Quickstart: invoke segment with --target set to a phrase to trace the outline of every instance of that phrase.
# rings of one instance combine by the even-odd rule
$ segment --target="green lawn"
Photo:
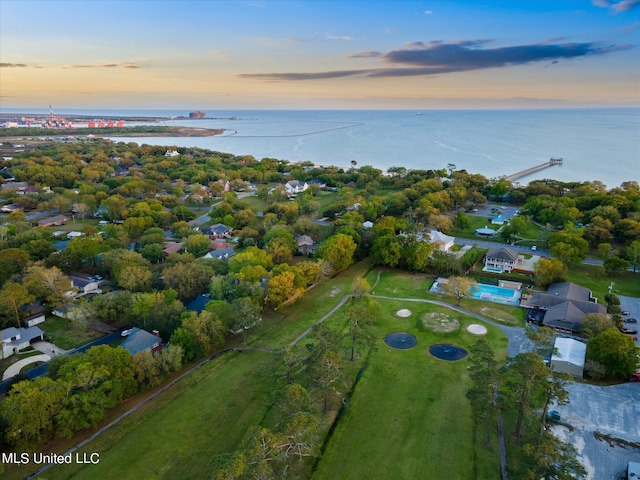
[[[440,342],[453,343],[468,348],[477,338],[466,331],[466,327],[475,320],[434,305],[379,300],[379,310],[376,332],[376,347],[369,356],[367,369],[360,380],[312,478],[317,479],[356,479],[423,478],[434,479],[495,478],[499,471],[497,450],[473,445],[473,425],[469,404],[465,396],[468,385],[468,373],[469,361],[447,362],[436,359],[428,353],[428,346]],[[456,332],[438,334],[416,327],[422,315],[431,312],[447,314],[462,324]],[[392,350],[383,343],[384,334],[402,330],[416,336],[419,344],[411,350]],[[506,349],[506,338],[495,328],[489,327],[488,338],[503,359]],[[394,313],[401,308],[408,308],[413,312],[409,318],[400,318]]]
[[[38,326],[45,332],[45,340],[49,341],[53,340],[57,346],[66,350],[81,346],[103,335],[96,331],[91,329],[85,332],[67,328],[67,320],[56,316],[48,316],[45,322]]]
[[[212,456],[232,451],[238,448],[248,428],[260,422],[271,379],[261,374],[261,368],[277,360],[277,355],[261,352],[230,353],[206,365],[128,418],[102,435],[78,452],[100,453],[100,463],[96,465],[68,465],[51,468],[45,475],[47,479],[64,479],[72,477],[78,479],[155,479],[160,478],[195,479],[210,478]]]
[[[473,431],[468,402],[464,396],[468,385],[468,360],[451,363],[435,359],[428,354],[428,345],[443,341],[469,348],[477,337],[467,332],[466,327],[477,320],[442,307],[425,303],[378,300],[375,331],[376,347],[368,356],[368,366],[318,466],[315,478],[493,478],[499,470],[497,452],[473,443]],[[214,455],[232,452],[241,446],[248,429],[263,422],[270,424],[269,406],[275,380],[265,373],[281,359],[272,353],[252,351],[227,354],[205,365],[83,448],[79,453],[100,453],[99,465],[74,465],[56,466],[45,473],[45,478],[54,479],[204,478],[211,474],[211,460]],[[363,262],[309,291],[301,301],[289,308],[266,317],[260,328],[250,334],[248,344],[276,349],[284,346],[334,306],[349,292],[354,276],[366,275],[372,285],[377,274],[367,262]],[[399,297],[424,298],[430,279],[401,272],[384,272],[379,292],[394,290]],[[390,350],[383,342],[383,336],[394,331],[407,331],[417,336],[419,346],[407,351]],[[451,333],[435,333],[423,326],[422,317],[436,315],[458,321],[460,326]],[[506,355],[507,340],[499,330],[490,326],[487,336],[503,361]],[[327,324],[340,330],[347,326],[344,307],[327,320]],[[355,363],[346,363],[352,380],[367,351],[358,346]],[[294,465],[291,478],[307,478],[311,463]],[[7,471],[7,478],[22,478],[33,470],[33,466]],[[400,319],[395,313],[402,308],[410,308],[412,316]],[[77,440],[46,447],[52,451],[67,447]],[[332,418],[331,414],[323,417],[325,432]],[[331,401],[335,413],[339,398],[334,396]],[[345,338],[342,352],[345,357],[349,346]],[[305,350],[306,339],[297,347]]]
[[[612,278],[603,273],[602,267],[580,264],[569,269],[569,281],[588,288],[592,291],[593,296],[597,297],[599,302],[604,303],[604,296],[608,291],[609,286],[613,281],[613,292],[620,295],[636,297],[640,297],[640,272],[636,273],[626,271],[616,275]]]

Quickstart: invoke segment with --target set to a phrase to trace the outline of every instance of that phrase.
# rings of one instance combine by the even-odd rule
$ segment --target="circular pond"
[[[466,357],[469,353],[463,348],[455,345],[449,344],[433,344],[429,349],[429,353],[437,358],[444,360],[450,361],[454,361],[462,359]]]
[[[413,348],[417,343],[416,338],[412,335],[407,333],[401,332],[395,332],[389,334],[385,336],[384,340],[387,345],[395,349],[406,349]]]

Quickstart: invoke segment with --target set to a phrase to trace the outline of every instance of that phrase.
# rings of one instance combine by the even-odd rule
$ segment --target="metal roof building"
[[[582,377],[584,368],[586,351],[586,344],[575,339],[559,337],[555,339],[554,347],[555,351],[552,355],[549,365],[552,371],[568,373],[577,377]]]

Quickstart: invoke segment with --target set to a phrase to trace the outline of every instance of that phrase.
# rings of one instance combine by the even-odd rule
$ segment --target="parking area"
[[[640,298],[624,296],[619,295],[620,301],[621,310],[629,312],[629,315],[625,315],[624,318],[634,318],[638,320],[638,323],[625,323],[624,326],[631,329],[640,331]],[[636,334],[637,339],[636,344],[640,348],[640,334]]]
[[[577,459],[583,465],[587,472],[587,480],[613,479],[618,480],[626,476],[627,463],[631,461],[640,462],[640,450],[627,445],[616,443],[610,443],[600,438],[595,437],[592,432],[575,429],[571,430],[564,426],[560,425],[552,427],[553,434],[562,441],[572,444],[576,448],[578,455]]]
[[[499,215],[506,220],[508,220],[515,216],[519,213],[519,208],[511,206],[494,204],[484,204],[476,206],[475,211],[465,212],[469,215],[476,216],[480,216],[484,217],[491,218],[495,217]]]
[[[628,461],[640,461],[640,449],[631,445],[640,443],[640,384],[630,383],[603,387],[574,382],[568,386],[570,404],[563,406],[553,406],[561,414],[561,422],[571,425],[570,429],[562,425],[553,427],[553,432],[557,437],[574,445],[580,456],[580,460],[587,470],[589,479],[600,479],[621,478],[620,474],[624,472]],[[609,442],[593,434],[603,434],[609,437],[622,440],[622,442]]]

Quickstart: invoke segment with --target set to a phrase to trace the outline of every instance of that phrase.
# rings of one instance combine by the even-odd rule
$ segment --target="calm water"
[[[414,111],[206,111],[207,116],[220,119],[167,121],[172,125],[211,127],[228,129],[223,136],[196,138],[119,138],[115,140],[161,145],[194,146],[241,155],[252,155],[258,159],[269,157],[297,162],[306,160],[323,165],[349,166],[354,159],[359,166],[368,165],[383,169],[393,166],[422,169],[443,168],[452,162],[457,168],[491,177],[511,174],[557,157],[564,157],[564,165],[550,168],[521,179],[522,183],[541,178],[553,178],[564,181],[601,181],[610,188],[629,180],[640,180],[640,109],[576,109],[572,110],[533,110],[423,111],[420,116]],[[188,116],[187,111],[103,111],[104,115]]]

